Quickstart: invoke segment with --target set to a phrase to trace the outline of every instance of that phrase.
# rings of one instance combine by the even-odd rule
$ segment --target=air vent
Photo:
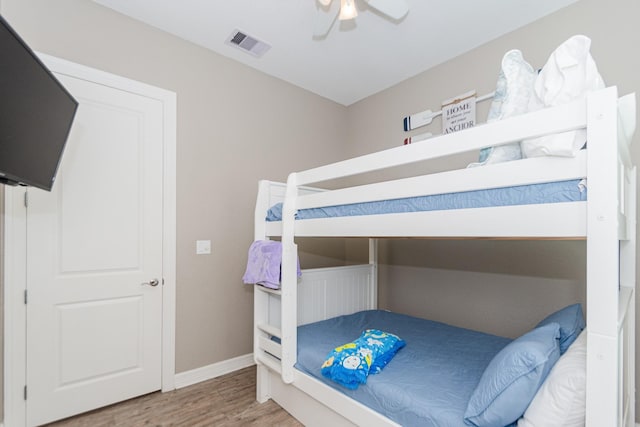
[[[227,39],[226,43],[232,46],[234,46],[256,57],[260,57],[272,47],[270,45],[244,33],[244,32],[235,29]]]

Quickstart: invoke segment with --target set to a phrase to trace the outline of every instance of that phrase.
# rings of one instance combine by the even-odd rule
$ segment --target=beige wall
[[[247,248],[253,239],[253,211],[258,179],[285,180],[288,172],[330,162],[344,157],[343,149],[346,126],[344,107],[121,15],[87,0],[3,0],[1,13],[34,49],[39,51],[177,92],[178,113],[177,170],[177,281],[176,370],[182,372],[252,352],[252,287],[241,284]],[[343,257],[344,248],[340,242],[321,243],[308,246],[304,255],[316,264],[326,263],[329,256]],[[195,255],[196,239],[212,239],[211,256]]]
[[[404,240],[382,243],[382,252],[388,265],[381,266],[380,303],[384,308],[408,312],[498,334],[514,336],[534,325],[538,319],[549,311],[575,301],[584,302],[585,257],[586,249],[584,242],[435,241]],[[636,53],[640,42],[637,19],[640,15],[640,3],[636,0],[583,0],[569,7],[366,99],[349,107],[349,153],[355,155],[400,145],[406,135],[401,126],[403,116],[428,109],[437,110],[441,101],[473,89],[480,95],[494,90],[501,58],[507,50],[518,48],[535,68],[542,67],[550,54],[559,44],[574,34],[585,34],[592,39],[592,54],[606,83],[617,85],[621,94],[640,91],[640,56]],[[422,166],[425,170],[436,170],[445,166],[462,167],[475,159],[476,153],[470,156],[460,156],[430,167]],[[636,132],[632,155],[636,164],[640,164],[640,132]],[[430,127],[418,129],[413,133],[440,132],[440,119]],[[486,117],[488,102],[480,106],[478,118]],[[430,292],[415,296],[419,284]],[[537,286],[522,286],[534,282]]]

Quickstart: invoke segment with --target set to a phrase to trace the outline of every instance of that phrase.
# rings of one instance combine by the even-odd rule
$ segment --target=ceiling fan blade
[[[377,10],[383,14],[388,16],[393,19],[398,20],[402,19],[409,12],[409,7],[405,0],[365,0],[368,4],[368,5]]]
[[[313,36],[319,38],[325,37],[329,32],[333,26],[338,16],[340,8],[340,1],[330,1],[329,9],[327,10],[322,7],[318,7],[317,10],[316,19],[314,27]]]

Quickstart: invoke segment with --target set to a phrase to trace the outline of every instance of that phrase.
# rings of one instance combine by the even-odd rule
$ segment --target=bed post
[[[270,182],[266,180],[260,180],[258,184],[258,194],[254,214],[254,240],[263,240],[267,238],[266,235],[265,216],[270,206]]]
[[[620,392],[622,419],[624,427],[635,427],[635,341],[636,267],[636,206],[637,198],[636,194],[637,178],[636,167],[629,165],[630,167],[623,176],[625,180],[625,193],[626,239],[620,241],[620,276],[621,296],[620,309],[623,313],[620,335],[620,346],[622,365],[620,369]]]
[[[254,361],[256,364],[256,400],[260,403],[266,402],[271,396],[270,378],[268,368],[260,362],[258,355],[260,354],[259,341],[259,336],[265,336],[267,335],[258,328],[258,324],[268,324],[269,316],[268,310],[269,304],[269,295],[254,286],[254,351]],[[258,195],[254,215],[254,240],[262,240],[266,239],[265,220],[265,213],[268,208],[270,196],[270,183],[264,180],[260,180],[258,186]]]
[[[371,292],[371,296],[370,307],[378,309],[378,239],[374,238],[369,238],[369,264],[371,268],[370,283]]]
[[[621,311],[626,307],[621,327],[620,340],[622,344],[622,366],[620,372],[620,378],[622,405],[622,415],[625,427],[635,427],[635,334],[636,316],[635,311],[636,305],[636,272],[637,200],[637,171],[631,159],[630,150],[632,139],[636,126],[636,97],[634,93],[619,99],[618,148],[620,152],[622,196],[624,202],[622,206],[626,220],[624,234],[625,238],[620,243],[620,276],[621,296],[628,295],[627,301],[621,300]]]
[[[613,87],[587,95],[588,182],[587,243],[587,367],[586,427],[620,426],[619,366],[620,358],[618,337],[620,245],[619,241],[618,192],[614,190],[619,187],[618,174],[618,151],[611,148],[617,142],[617,92]]]
[[[294,366],[297,360],[297,246],[294,241],[296,202],[298,193],[296,173],[292,173],[288,176],[285,198],[283,205],[282,236],[281,297],[282,366],[282,380],[288,384],[294,381]]]

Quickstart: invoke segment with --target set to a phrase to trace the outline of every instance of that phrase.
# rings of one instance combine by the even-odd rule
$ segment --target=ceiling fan
[[[325,37],[333,26],[337,18],[340,20],[348,20],[357,17],[357,10],[355,6],[355,0],[316,0],[317,4],[317,15],[313,35],[320,38]],[[397,21],[403,18],[409,12],[409,6],[405,0],[363,0],[367,5],[393,20]]]

